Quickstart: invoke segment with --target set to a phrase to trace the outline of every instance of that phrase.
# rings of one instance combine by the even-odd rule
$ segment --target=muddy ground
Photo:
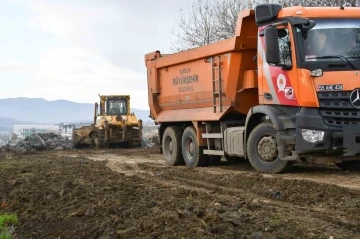
[[[191,170],[184,166],[174,167],[166,167],[157,149],[78,150],[24,153],[4,153],[0,155],[0,213],[15,212],[19,218],[19,224],[16,228],[14,238],[218,238],[360,238],[360,173],[346,172],[331,166],[315,166],[297,165],[291,173],[279,175],[263,175],[254,171],[246,161],[234,166],[223,161],[223,165]]]

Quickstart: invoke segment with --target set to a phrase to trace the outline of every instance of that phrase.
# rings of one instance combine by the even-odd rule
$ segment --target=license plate
[[[317,90],[320,91],[336,91],[343,90],[343,85],[341,84],[334,84],[330,85],[318,85]]]

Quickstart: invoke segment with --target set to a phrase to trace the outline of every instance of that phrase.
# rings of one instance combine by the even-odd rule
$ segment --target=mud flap
[[[353,156],[360,153],[360,124],[355,125],[351,124],[347,124],[349,125],[343,125],[343,145],[344,149],[343,156]]]

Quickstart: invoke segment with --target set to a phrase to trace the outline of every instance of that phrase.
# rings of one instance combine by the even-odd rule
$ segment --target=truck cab
[[[283,8],[278,4],[265,4],[258,6],[255,10],[255,15],[258,26],[258,65],[262,67],[259,76],[263,82],[263,97],[259,94],[260,104],[283,106],[295,111],[288,114],[294,116],[293,123],[296,129],[293,157],[305,156],[304,157],[335,155],[342,159],[357,159],[360,152],[360,53],[360,25],[359,8],[329,7],[299,7]],[[348,161],[338,162],[339,167],[358,164],[358,162]]]

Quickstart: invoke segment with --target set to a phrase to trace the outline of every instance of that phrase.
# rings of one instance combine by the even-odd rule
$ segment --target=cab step
[[[203,133],[202,136],[202,138],[207,139],[221,139],[223,138],[223,134],[221,133]]]
[[[224,151],[220,150],[203,150],[203,153],[207,155],[213,155],[224,156]]]

